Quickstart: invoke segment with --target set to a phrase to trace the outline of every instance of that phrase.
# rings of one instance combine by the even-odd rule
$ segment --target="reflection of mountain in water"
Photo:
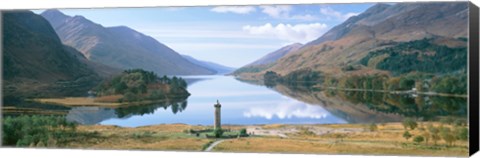
[[[467,109],[465,98],[435,97],[420,96],[414,97],[407,95],[396,95],[387,93],[352,91],[336,91],[332,90],[324,91],[312,90],[300,87],[294,88],[281,85],[277,85],[273,89],[284,95],[288,96],[313,105],[319,105],[323,107],[335,116],[340,117],[346,120],[350,123],[395,122],[402,121],[404,117],[412,117],[427,120],[438,120],[438,116],[466,117]]]
[[[141,116],[147,114],[153,114],[156,109],[161,108],[166,109],[170,108],[173,114],[177,114],[175,113],[181,112],[185,110],[187,106],[186,100],[180,100],[175,100],[159,102],[154,104],[144,105],[135,105],[127,106],[116,108],[90,107],[77,107],[73,108],[68,112],[67,116],[67,120],[70,121],[88,125],[97,124],[105,120],[116,118],[128,118],[132,116],[139,115]]]
[[[104,120],[117,117],[114,109],[98,107],[75,107],[70,110],[67,115],[66,118],[68,121],[80,123],[80,124],[91,125],[96,124]]]
[[[353,103],[362,104],[373,110],[384,113],[397,114],[408,117],[421,118],[424,120],[437,120],[439,116],[462,117],[467,117],[467,103],[466,98],[456,97],[425,96],[422,95],[414,97],[410,95],[396,95],[388,93],[382,93],[359,91],[329,91],[328,93],[332,96],[338,96]]]
[[[187,105],[187,101],[186,100],[184,101],[176,101],[171,103],[167,102],[155,103],[156,104],[146,105],[134,106],[122,107],[115,109],[115,114],[116,114],[118,118],[127,118],[130,116],[134,115],[138,115],[142,116],[146,114],[153,114],[157,109],[162,108],[167,111],[167,108],[170,108],[173,114],[184,111],[186,109]]]
[[[345,120],[350,123],[360,123],[383,122],[393,122],[402,120],[402,116],[394,114],[381,113],[374,110],[369,109],[367,106],[346,101],[342,98],[330,96],[323,91],[314,91],[306,89],[298,88],[293,89],[282,85],[278,85],[273,88],[282,94],[296,99],[313,105],[317,105],[321,106],[332,114]]]
[[[183,80],[184,79],[186,81],[188,86],[191,86],[196,83],[200,81],[207,80],[211,79],[212,78],[202,77],[197,77],[185,76],[181,76]]]

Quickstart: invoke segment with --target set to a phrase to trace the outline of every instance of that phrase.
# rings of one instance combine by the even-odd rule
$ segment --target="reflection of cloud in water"
[[[255,117],[262,117],[267,119],[271,119],[276,116],[280,119],[289,119],[294,117],[299,118],[303,118],[318,119],[327,118],[328,112],[319,106],[314,106],[310,105],[294,100],[286,100],[280,101],[278,105],[274,105],[258,107],[253,107],[249,109],[249,111],[243,113],[243,117],[244,116],[248,118]]]

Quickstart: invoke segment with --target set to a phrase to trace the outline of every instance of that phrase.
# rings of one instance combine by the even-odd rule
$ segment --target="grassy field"
[[[256,136],[248,138],[232,139],[224,142],[215,147],[213,151],[232,152],[269,152],[292,153],[306,153],[329,154],[351,154],[374,155],[401,155],[434,156],[468,156],[468,142],[464,141],[463,142],[457,141],[454,146],[447,146],[444,141],[439,141],[436,146],[430,140],[429,144],[424,143],[414,143],[411,137],[408,141],[402,136],[405,130],[400,123],[390,123],[382,125],[378,125],[378,129],[372,132],[365,129],[367,125],[357,124],[314,125],[273,125],[265,126],[265,129],[275,130],[276,129],[298,129],[297,131],[289,134],[287,132],[287,138],[283,137],[269,136]],[[422,132],[418,129],[408,131],[414,135],[418,135]],[[330,131],[329,133],[318,135],[318,129]],[[438,125],[438,123],[433,123],[433,125]]]
[[[413,143],[412,138],[407,141],[402,136],[405,130],[400,123],[388,123],[386,124],[378,125],[378,129],[374,131],[365,130],[368,125],[358,124],[306,125],[266,125],[244,126],[224,126],[224,129],[238,130],[242,128],[246,128],[248,133],[255,132],[254,136],[248,137],[228,139],[214,147],[212,151],[231,152],[304,153],[327,154],[351,154],[374,155],[405,155],[428,156],[468,156],[468,142],[464,141],[456,141],[453,146],[447,146],[443,140],[438,141],[436,146],[431,140],[427,143]],[[194,126],[182,124],[165,124],[159,125],[131,128],[101,125],[87,126],[82,125],[76,129],[82,132],[98,133],[99,137],[91,138],[87,138],[67,144],[67,148],[110,149],[130,149],[153,150],[194,151],[201,151],[210,145],[216,139],[208,139],[202,136],[198,137],[185,131],[191,130],[200,130],[210,128],[209,126]],[[413,135],[419,135],[422,131],[418,129],[408,131]],[[437,123],[430,123],[436,126],[440,125]],[[422,127],[427,125],[423,123]]]
[[[88,126],[79,126],[76,130],[83,132],[90,132],[97,133],[100,137],[92,138],[87,138],[83,140],[69,143],[66,147],[69,148],[105,149],[130,149],[153,150],[163,150],[186,151],[201,151],[204,145],[210,142],[211,140],[194,136],[183,132],[183,130],[201,128],[199,127],[193,127],[188,125],[178,124],[171,124],[167,125],[147,126],[146,127],[130,128],[111,126],[100,125]]]

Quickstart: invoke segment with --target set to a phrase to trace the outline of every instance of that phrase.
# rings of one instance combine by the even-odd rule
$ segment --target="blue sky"
[[[368,3],[360,4],[289,5],[247,6],[188,7],[126,8],[90,9],[60,9],[64,13],[71,16],[80,15],[106,27],[113,26],[127,26],[156,39],[180,53],[202,60],[215,62],[224,65],[234,67],[240,67],[254,61],[271,52],[291,43],[305,43],[319,37],[328,30],[344,21],[349,17],[359,14],[374,4]],[[42,11],[34,11],[38,14]]]

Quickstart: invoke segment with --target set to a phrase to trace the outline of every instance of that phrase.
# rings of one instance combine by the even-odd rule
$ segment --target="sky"
[[[60,9],[64,14],[72,16],[81,15],[94,22],[106,27],[117,26],[126,26],[152,37],[183,55],[188,55],[200,60],[209,61],[236,68],[246,65],[286,45],[294,43],[300,43],[304,44],[318,38],[331,28],[341,23],[350,17],[357,15],[374,5],[370,3],[361,3],[359,4],[283,5],[253,6],[226,6],[204,7],[170,7],[140,8]],[[35,13],[41,13],[42,10],[34,10]]]

